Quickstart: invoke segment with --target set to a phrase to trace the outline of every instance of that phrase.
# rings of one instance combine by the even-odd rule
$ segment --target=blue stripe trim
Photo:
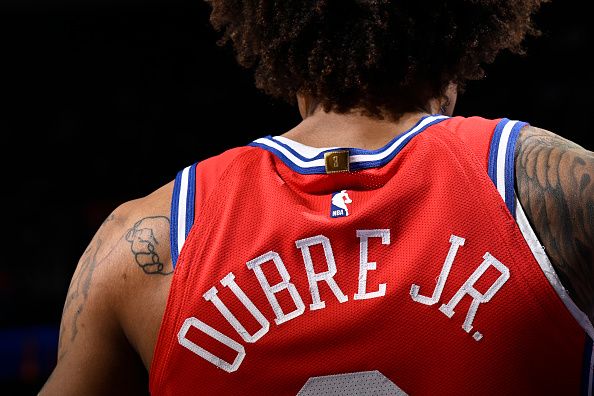
[[[370,155],[382,153],[391,147],[394,142],[414,129],[426,118],[431,116],[426,116],[417,122],[414,127],[392,139],[387,145],[377,150],[367,150],[355,148],[334,148],[325,150],[313,158],[307,158],[302,156],[289,146],[277,140],[272,139],[275,143],[290,151],[294,155],[303,161],[307,162],[322,159],[325,153],[340,150],[348,150],[350,156],[359,155]],[[350,170],[359,170],[384,166],[394,158],[410,141],[413,138],[431,126],[441,122],[449,118],[445,117],[434,120],[406,138],[390,155],[380,160],[355,162],[350,164]],[[290,168],[294,171],[301,174],[326,174],[325,166],[305,168],[299,166],[289,159],[280,151],[272,147],[259,143],[253,142],[247,145],[261,148],[272,153],[278,157]]]
[[[178,225],[178,212],[180,193],[181,179],[183,170],[178,172],[175,179],[171,203],[171,209],[170,236],[170,245],[172,264],[174,270],[176,265],[178,257],[177,231]]]
[[[522,122],[517,122],[513,127],[511,131],[506,150],[505,166],[505,203],[513,217],[515,218],[516,213],[515,175],[515,148],[520,131],[528,123]]]
[[[432,121],[418,131],[412,134],[402,141],[399,147],[394,150],[390,155],[380,160],[374,161],[369,161],[353,163],[351,164],[350,169],[355,170],[370,168],[375,167],[379,167],[383,166],[389,162],[401,151],[402,151],[412,139],[430,127],[443,121],[448,118],[443,118]],[[359,155],[361,151],[360,149],[352,149],[351,155]]]
[[[594,373],[591,373],[591,362],[594,344],[592,339],[586,334],[586,340],[584,349],[583,360],[582,373],[581,390],[580,395],[589,396],[593,396],[587,392],[590,388],[594,390],[594,384],[592,383],[594,375]]]
[[[503,130],[505,126],[510,120],[504,117],[497,125],[495,129],[492,137],[489,151],[488,170],[488,174],[492,181],[496,188],[497,186],[497,156],[500,142]]]
[[[326,152],[341,150],[349,150],[350,155],[374,155],[379,154],[387,150],[402,136],[413,130],[427,118],[431,117],[440,116],[439,114],[430,115],[424,116],[420,119],[409,129],[393,138],[381,148],[374,150],[369,150],[354,148],[347,148],[337,147],[324,150],[314,157],[306,157],[302,155],[291,146],[279,140],[275,139],[270,135],[266,136],[265,138],[270,140],[286,149],[296,157],[305,162],[313,161],[323,159]],[[432,123],[427,125],[428,126],[432,125]],[[441,121],[441,119],[435,121]]]
[[[189,233],[194,222],[195,205],[196,167],[197,164],[193,164],[189,169],[188,182],[188,189],[186,205],[186,225],[185,236],[187,237]]]

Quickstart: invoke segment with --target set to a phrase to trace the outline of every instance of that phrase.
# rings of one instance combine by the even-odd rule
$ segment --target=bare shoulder
[[[117,209],[113,216],[121,219],[111,232],[114,244],[113,271],[110,275],[114,307],[117,311],[120,323],[126,337],[140,357],[146,370],[150,367],[153,351],[164,310],[173,272],[170,248],[170,212],[173,181],[153,193],[141,199],[128,202]]]
[[[529,126],[522,129],[518,141],[515,154],[516,180],[516,191],[528,218],[562,282],[576,303],[590,318],[594,320],[594,153],[550,131]]]
[[[82,255],[71,280],[63,311],[60,332],[57,365],[40,394],[112,394],[115,388],[126,394],[146,393],[147,381],[147,369],[152,358],[152,352],[162,317],[173,270],[171,261],[169,237],[170,227],[169,215],[173,183],[169,183],[146,197],[126,202],[114,210],[104,221]]]

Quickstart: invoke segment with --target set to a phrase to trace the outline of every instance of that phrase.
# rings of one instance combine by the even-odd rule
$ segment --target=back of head
[[[442,97],[450,82],[462,87],[466,81],[481,78],[484,74],[481,65],[491,63],[503,49],[522,54],[521,43],[528,34],[539,34],[532,24],[532,16],[545,0],[458,0],[454,1],[432,0],[426,1],[404,0],[206,0],[212,7],[211,24],[223,34],[219,44],[232,43],[239,63],[243,66],[254,69],[256,86],[271,95],[293,103],[297,94],[309,96],[327,111],[345,113],[355,109],[370,117],[397,119],[405,112],[423,110],[429,99]]]

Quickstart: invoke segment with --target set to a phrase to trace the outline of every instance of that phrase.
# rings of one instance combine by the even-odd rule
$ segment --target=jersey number
[[[305,384],[299,392],[297,396],[310,396],[339,395],[344,396],[367,395],[390,396],[408,396],[405,392],[380,372],[376,370],[374,371],[368,371],[315,377],[311,377]]]

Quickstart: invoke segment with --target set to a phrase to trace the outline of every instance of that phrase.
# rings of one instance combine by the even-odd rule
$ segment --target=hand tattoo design
[[[125,238],[130,244],[130,248],[135,258],[137,265],[147,274],[170,275],[173,271],[170,265],[166,268],[160,255],[159,251],[167,250],[166,246],[160,246],[160,242],[157,238],[155,230],[169,230],[170,220],[164,216],[151,216],[142,219],[135,223],[133,227],[128,231]],[[164,243],[168,242],[166,238]]]

